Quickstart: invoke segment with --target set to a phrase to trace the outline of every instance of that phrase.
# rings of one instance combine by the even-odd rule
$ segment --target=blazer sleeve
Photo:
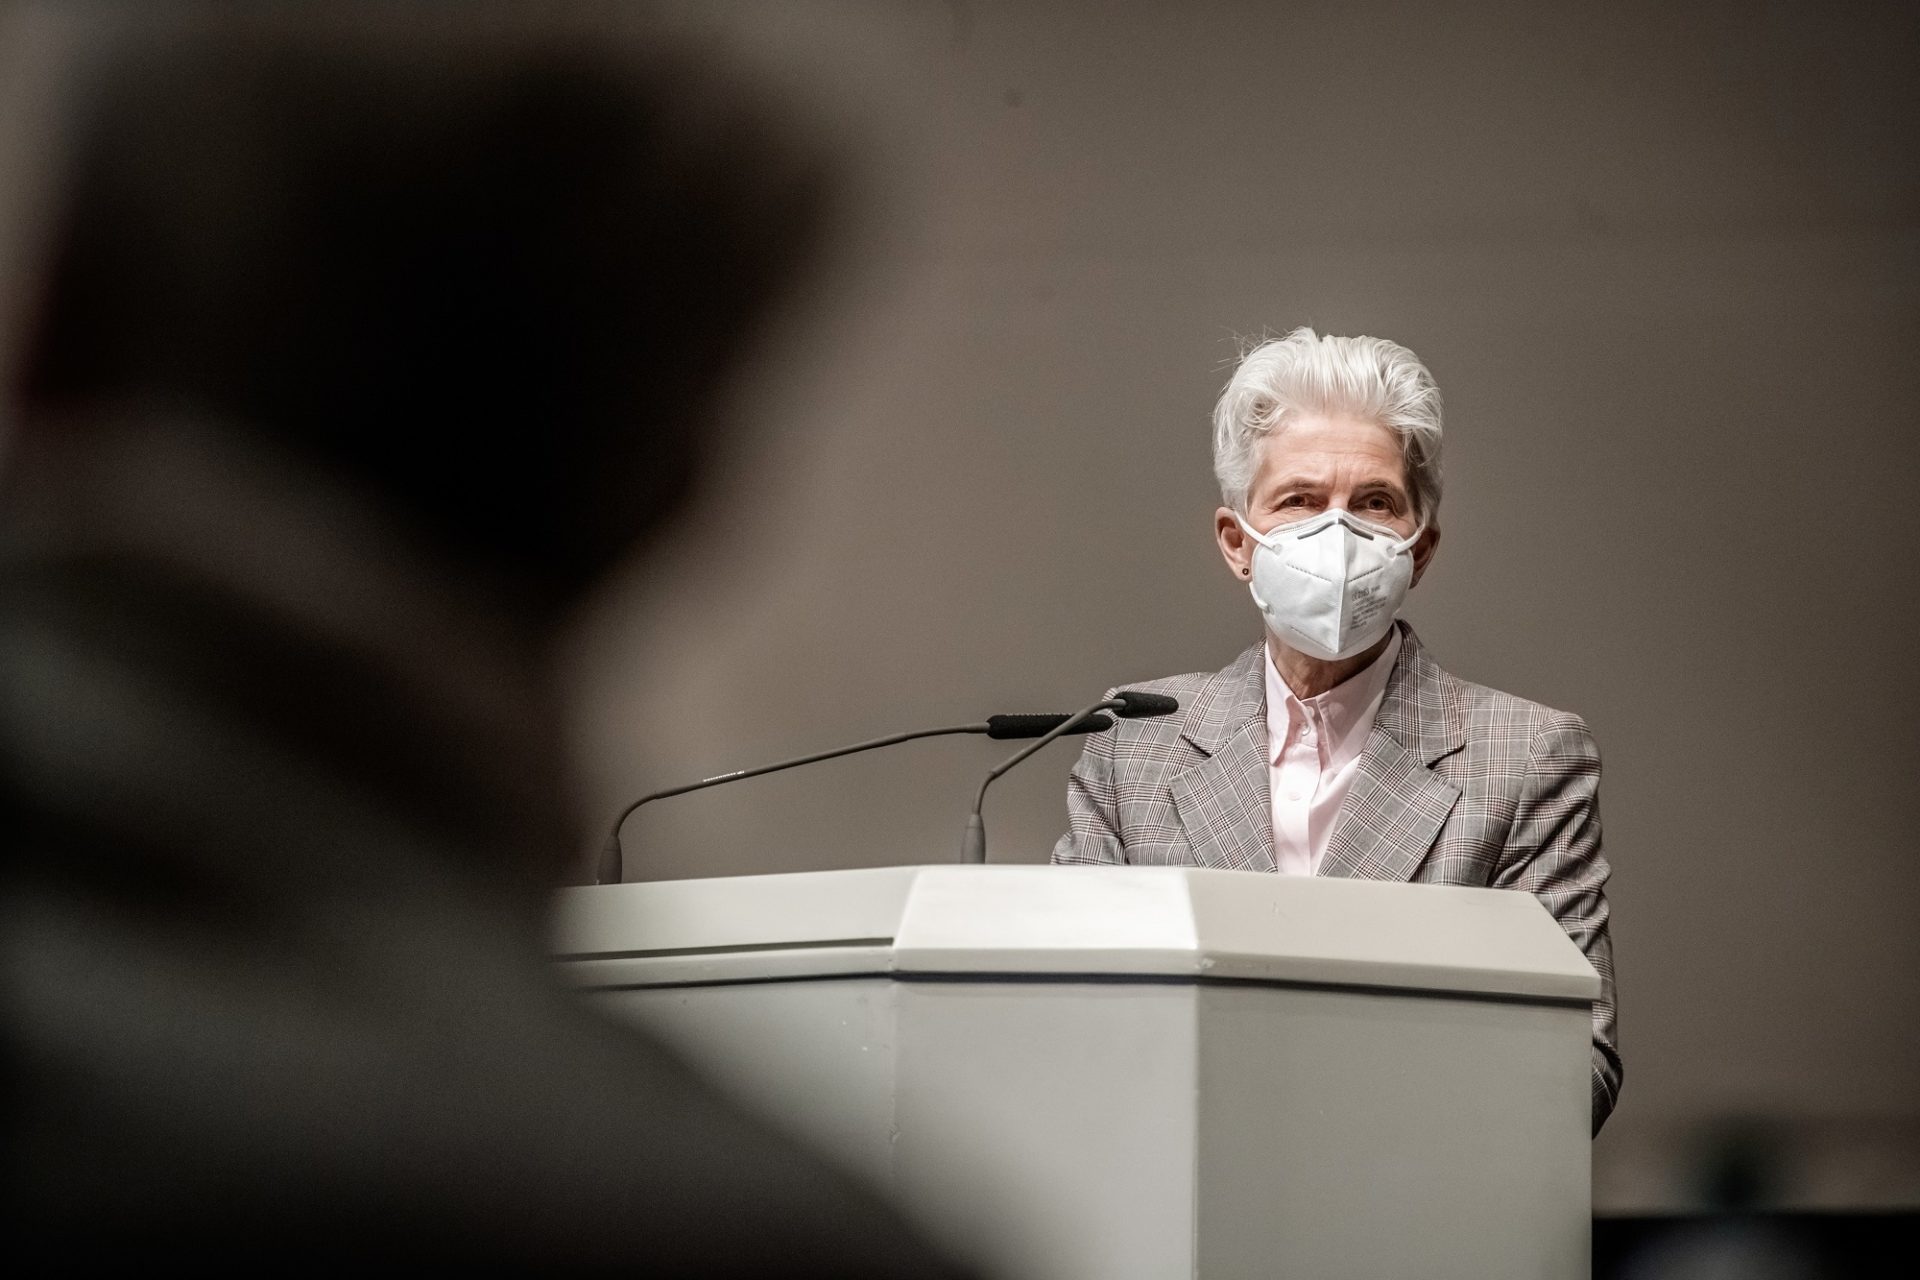
[[[1115,787],[1113,779],[1112,740],[1119,730],[1088,735],[1083,752],[1069,774],[1067,793],[1069,831],[1057,841],[1050,860],[1055,865],[1110,865],[1127,863],[1124,847],[1120,837]]]
[[[1579,945],[1602,980],[1602,991],[1593,1006],[1592,1123],[1596,1135],[1616,1102],[1624,1075],[1616,1037],[1616,1001],[1609,926],[1609,907],[1604,890],[1611,871],[1603,852],[1598,797],[1601,758],[1590,730],[1578,716],[1556,712],[1547,716],[1532,735],[1527,768],[1505,856],[1492,885],[1532,893],[1546,906],[1574,942]]]

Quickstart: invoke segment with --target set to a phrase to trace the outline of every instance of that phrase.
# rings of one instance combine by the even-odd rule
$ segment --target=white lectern
[[[675,1044],[749,1103],[868,1174],[938,1235],[1009,1276],[1046,1280],[1166,1280],[1171,1277],[1584,1277],[1590,1268],[1589,1007],[1600,983],[1582,954],[1532,896],[1512,892],[1192,869],[939,865],[568,889],[558,906],[558,952],[579,985]]]

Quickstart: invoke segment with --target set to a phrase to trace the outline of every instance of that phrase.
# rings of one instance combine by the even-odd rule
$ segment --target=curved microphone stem
[[[987,722],[899,733],[757,768],[733,771],[644,795],[623,808],[614,821],[597,869],[596,884],[620,883],[624,873],[620,831],[627,818],[638,808],[653,801],[733,781],[776,772],[841,756],[849,755],[926,737],[962,734],[986,734],[991,728]],[[1085,714],[1063,721],[1063,727],[1085,718]],[[1058,734],[1061,729],[1055,728],[1043,742]]]
[[[980,786],[964,832],[960,860],[964,864],[984,864],[986,860],[986,846],[983,809],[987,789],[998,777],[1099,712],[1124,708],[1127,704],[1119,698],[1105,698],[1068,717],[1053,729],[1010,757],[987,774]]]

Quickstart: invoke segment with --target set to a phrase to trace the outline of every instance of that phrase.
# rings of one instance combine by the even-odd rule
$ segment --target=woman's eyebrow
[[[1323,489],[1329,487],[1329,482],[1323,477],[1312,477],[1296,474],[1277,479],[1272,486],[1272,492],[1283,492],[1300,489]]]

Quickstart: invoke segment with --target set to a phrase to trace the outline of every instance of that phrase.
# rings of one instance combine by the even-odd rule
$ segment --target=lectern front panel
[[[984,867],[906,868],[575,889],[563,900],[556,947],[588,997],[663,1036],[745,1102],[862,1172],[948,1243],[1009,1280],[1270,1280],[1271,1276],[1584,1277],[1589,1273],[1589,1005],[1599,978],[1544,908],[1528,894],[1173,868]]]

